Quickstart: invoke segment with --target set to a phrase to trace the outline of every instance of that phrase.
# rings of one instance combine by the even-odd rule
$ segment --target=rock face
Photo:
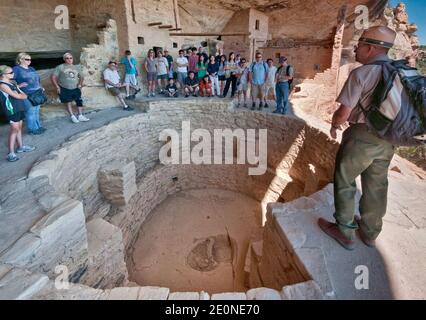
[[[98,175],[99,183],[99,189],[110,203],[117,206],[123,206],[127,204],[132,196],[136,193],[137,189],[136,182],[136,169],[135,164],[132,160],[132,162],[125,164],[117,162],[107,165],[101,168]]]
[[[105,289],[110,289],[127,283],[127,268],[125,262],[125,254],[121,230],[102,219],[96,218],[87,223],[88,251],[88,270],[80,281],[80,283],[96,288]]]

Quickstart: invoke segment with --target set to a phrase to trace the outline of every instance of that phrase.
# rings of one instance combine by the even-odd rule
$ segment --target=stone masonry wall
[[[263,203],[265,219],[267,202],[287,201],[317,190],[332,179],[331,170],[336,146],[326,147],[320,142],[325,140],[326,136],[320,132],[306,126],[303,122],[293,118],[281,117],[254,112],[234,112],[228,103],[206,101],[201,105],[195,101],[164,103],[160,101],[150,103],[149,114],[139,114],[131,118],[125,118],[91,132],[83,133],[64,144],[62,148],[51,153],[47,160],[36,165],[30,173],[30,178],[46,174],[55,189],[83,202],[87,218],[104,217],[109,213],[113,217],[111,221],[122,229],[126,248],[128,248],[147,215],[169,195],[183,189],[217,187],[244,193]],[[204,128],[208,130],[228,128],[268,128],[268,171],[262,176],[248,176],[248,166],[233,165],[175,166],[163,166],[159,164],[158,155],[163,142],[158,141],[160,132],[167,128],[181,130],[181,122],[185,120],[191,120],[191,129]],[[112,161],[135,162],[137,181],[139,192],[129,200],[129,205],[122,207],[114,207],[105,200],[99,191],[98,180],[98,170]],[[76,168],[73,163],[84,161],[89,165],[82,168]],[[109,152],[114,145],[114,153]],[[174,182],[172,178],[178,178],[178,182]]]
[[[36,0],[28,1],[22,0],[16,1],[0,0],[0,20],[2,21],[0,25],[0,52],[21,52],[56,51],[69,50],[71,47],[71,39],[69,30],[57,30],[55,27],[55,19],[59,16],[55,14],[55,8],[59,5],[67,5],[69,0]]]

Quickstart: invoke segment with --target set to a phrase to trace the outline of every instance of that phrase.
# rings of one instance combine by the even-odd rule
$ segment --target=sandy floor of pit
[[[248,290],[244,285],[244,263],[250,239],[261,235],[261,212],[260,203],[244,195],[228,191],[213,189],[193,190],[181,192],[168,198],[151,213],[150,217],[141,228],[129,265],[130,280],[142,285],[161,286],[168,287],[173,291],[206,291],[210,293],[241,291]],[[204,238],[226,235],[235,240],[232,250],[236,252],[234,261],[220,262],[214,270],[201,272],[192,268],[188,262],[188,257],[196,245]]]

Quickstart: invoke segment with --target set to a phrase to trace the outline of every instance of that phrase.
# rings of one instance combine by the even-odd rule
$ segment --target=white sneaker
[[[75,115],[72,115],[71,117],[71,121],[74,123],[79,123],[79,121]]]
[[[89,119],[83,115],[81,113],[78,117],[78,121],[82,122],[86,122],[91,120]]]

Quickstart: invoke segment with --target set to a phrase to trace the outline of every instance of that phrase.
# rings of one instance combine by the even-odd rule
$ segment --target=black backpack
[[[374,91],[372,103],[367,110],[363,109],[367,125],[381,137],[396,146],[414,146],[424,143],[426,131],[426,77],[422,76],[415,68],[409,67],[406,60],[398,60],[394,61],[376,61],[369,65],[382,65],[382,78]]]

